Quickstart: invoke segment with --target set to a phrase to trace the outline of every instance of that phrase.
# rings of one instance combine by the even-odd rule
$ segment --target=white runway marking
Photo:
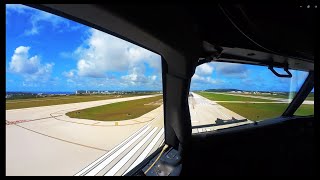
[[[163,134],[164,132],[164,128],[162,128],[158,133],[156,136],[148,146],[138,158],[128,169],[124,174],[128,173],[131,170],[145,159],[155,145],[159,140]]]
[[[149,125],[147,128],[146,128],[136,136],[127,143],[117,151],[108,158],[105,160],[100,164],[93,169],[88,173],[84,176],[93,176],[97,174],[106,166],[118,156],[130,146],[136,141],[144,134],[147,132],[150,127]]]
[[[131,159],[134,155],[149,139],[155,132],[158,128],[156,126],[145,138],[141,141],[125,156],[111,169],[103,176],[112,176],[116,174],[120,169],[121,168]]]
[[[112,153],[118,148],[124,144],[137,134],[141,132],[145,127],[146,129],[146,126],[143,127],[139,130],[133,134],[128,138],[124,141],[118,145],[110,151],[98,159],[82,170],[73,176],[79,176],[81,175],[91,168],[103,159]]]

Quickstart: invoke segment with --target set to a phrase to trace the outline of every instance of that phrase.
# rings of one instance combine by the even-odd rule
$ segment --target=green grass
[[[251,96],[261,96],[266,97],[281,98],[288,99],[289,97],[289,95],[279,94],[275,95],[263,94],[248,94]],[[307,98],[305,99],[308,100],[314,100],[314,94],[309,94]],[[293,98],[295,94],[293,92],[292,97]]]
[[[289,104],[283,103],[280,104],[270,103],[257,104],[253,103],[235,103],[221,102],[219,104],[236,113],[250,120],[256,121],[271,118],[277,117],[283,114],[288,105]],[[295,114],[296,115],[310,115],[314,114],[314,105],[306,105],[302,104]]]
[[[137,94],[126,94],[124,95],[85,95],[80,96],[76,95],[67,96],[55,97],[48,97],[38,98],[24,99],[10,100],[6,100],[6,110],[15,109],[44,106],[55,105],[73,103],[84,102],[100,100],[112,99],[117,98],[128,97],[137,96]],[[141,95],[146,95],[144,94],[138,94]]]
[[[303,116],[314,115],[314,105],[308,105],[304,104],[300,106],[294,114],[295,115],[299,116]]]
[[[202,96],[211,100],[218,101],[244,101],[261,102],[274,102],[274,100],[270,100],[264,99],[255,98],[239,96],[229,95],[213,93],[205,92],[199,92],[198,94]]]
[[[101,106],[70,112],[66,114],[66,115],[72,118],[89,119],[93,120],[108,121],[117,121],[131,119],[139,117],[153,110],[158,107],[162,104],[162,95],[153,97],[149,98],[146,98],[135,100],[116,103]]]
[[[306,100],[310,100],[314,101],[314,94],[309,94],[306,99]]]

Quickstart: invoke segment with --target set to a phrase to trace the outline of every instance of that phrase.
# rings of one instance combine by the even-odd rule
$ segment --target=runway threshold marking
[[[102,156],[87,166],[79,172],[74,175],[75,176],[79,176],[83,174],[91,168],[95,166],[96,165],[105,158],[109,155],[115,151],[124,144],[126,143],[132,138],[139,133],[148,126],[144,126],[141,128],[133,134],[127,138],[127,139],[123,141],[107,153]]]
[[[117,157],[123,152],[136,141],[149,130],[150,126],[149,126],[146,128],[132,139],[128,142],[122,147],[101,163],[93,169],[86,174],[85,176],[93,176],[97,174],[103,169]]]
[[[162,128],[158,133],[154,139],[152,141],[140,155],[135,161],[126,171],[124,174],[128,173],[131,170],[145,159],[152,149],[156,144],[159,140],[164,132],[164,128]]]
[[[121,159],[118,163],[113,166],[104,176],[112,176],[114,175],[128,162],[141,147],[147,142],[156,131],[159,128],[155,127],[154,127],[152,131],[147,134],[147,136],[145,136],[143,140],[142,140],[133,148],[122,158]]]

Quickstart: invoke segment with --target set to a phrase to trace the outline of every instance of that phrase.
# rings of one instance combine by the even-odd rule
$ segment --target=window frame
[[[314,71],[309,71],[309,73],[303,84],[296,95],[294,97],[290,104],[288,105],[287,109],[283,112],[282,116],[285,117],[290,117],[294,115],[294,114],[304,101],[310,93],[314,87]]]

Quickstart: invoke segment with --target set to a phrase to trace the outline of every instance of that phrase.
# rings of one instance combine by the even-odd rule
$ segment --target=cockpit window
[[[296,111],[294,114],[294,115],[299,116],[307,116],[314,115],[314,88],[309,94],[307,98],[306,97],[306,101],[302,104],[300,106]],[[311,107],[313,108],[310,108]]]
[[[308,72],[293,70],[289,70],[292,74],[292,78],[280,78],[274,75],[267,67],[241,64],[218,62],[213,62],[198,66],[192,79],[189,98],[191,119],[193,128],[193,133],[204,132],[227,127],[236,126],[263,120],[280,116],[288,106],[308,75]],[[307,114],[314,110],[313,91],[304,102],[300,109],[297,113]],[[283,69],[275,68],[280,74]]]
[[[15,4],[6,4],[6,175],[123,175],[133,168],[156,150],[164,141],[161,56],[148,50],[114,36],[84,25],[28,6]]]

